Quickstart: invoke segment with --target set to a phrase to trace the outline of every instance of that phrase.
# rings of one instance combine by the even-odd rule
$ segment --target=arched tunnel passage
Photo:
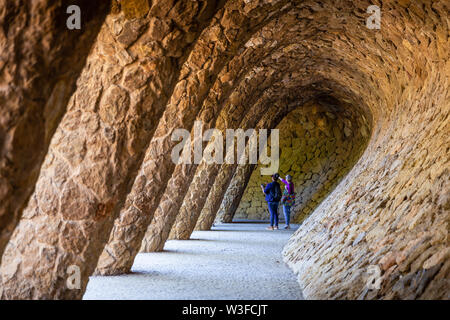
[[[296,223],[301,223],[338,184],[343,177],[347,174],[362,154],[370,137],[371,129],[371,114],[364,114],[361,108],[354,108],[350,105],[340,102],[330,96],[319,96],[313,101],[290,112],[276,127],[280,132],[279,144],[280,158],[278,173],[283,177],[288,174],[292,176],[295,190],[297,190],[295,203],[291,210],[291,219]],[[245,177],[243,183],[246,187],[236,209],[236,203],[229,208],[225,203],[215,219],[225,222],[230,222],[233,218],[237,220],[267,220],[268,216],[265,202],[261,192],[260,185],[269,181],[270,177],[261,174],[261,168],[265,165],[258,165],[254,169],[250,177]],[[228,195],[223,198],[224,203],[232,202]],[[282,205],[278,209],[282,218]]]
[[[169,157],[176,143],[170,137],[177,128],[193,131],[195,120],[202,120],[205,128],[250,127],[274,128],[293,111],[304,126],[291,130],[305,138],[284,137],[284,155],[289,154],[281,169],[295,174],[299,197],[294,219],[303,222],[283,249],[283,259],[296,274],[305,298],[336,299],[407,299],[448,298],[450,261],[448,237],[449,191],[449,50],[448,4],[444,1],[376,1],[383,13],[379,30],[366,27],[368,1],[209,1],[128,0],[114,3],[113,9],[104,20],[104,10],[89,17],[93,28],[81,42],[81,56],[59,60],[65,36],[55,38],[55,51],[47,40],[26,46],[24,56],[31,57],[32,67],[15,60],[16,46],[1,49],[6,68],[1,67],[1,100],[9,110],[0,123],[3,147],[1,155],[1,194],[6,205],[0,209],[2,299],[81,299],[91,274],[121,274],[129,271],[142,244],[150,244],[146,250],[161,250],[168,239],[189,239],[195,227],[200,230],[209,229],[216,216],[231,220],[235,214],[255,217],[262,207],[253,187],[258,179],[252,165],[178,165]],[[39,5],[28,7],[36,21],[46,21],[38,34],[50,35],[55,11],[47,0],[35,0]],[[62,68],[64,85],[36,80],[52,78],[47,69],[36,68],[41,60]],[[66,287],[67,267],[78,266],[81,274],[81,290],[73,291]],[[0,22],[20,25],[22,11],[0,11]],[[380,288],[369,289],[365,278],[370,267],[380,270]],[[17,44],[14,28],[5,27],[0,35],[4,43]],[[30,102],[15,87],[38,92]],[[33,137],[40,137],[34,148],[21,152]],[[307,144],[315,139],[334,142]],[[18,81],[11,74],[24,76],[24,82]],[[65,70],[73,59],[73,70]],[[27,125],[35,117],[40,121]]]

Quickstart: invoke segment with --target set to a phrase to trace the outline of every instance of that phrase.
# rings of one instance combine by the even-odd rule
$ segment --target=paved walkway
[[[232,223],[216,225],[212,231],[195,231],[190,240],[171,240],[166,243],[164,252],[139,254],[136,258],[131,274],[105,277],[91,277],[85,294],[84,299],[225,299],[268,299],[272,300],[293,299],[303,299],[294,275],[282,260],[281,253],[283,247],[294,230],[265,230],[267,224],[255,223]]]

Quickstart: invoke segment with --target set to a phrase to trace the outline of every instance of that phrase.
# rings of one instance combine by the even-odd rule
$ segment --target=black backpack
[[[275,181],[275,186],[271,189],[270,194],[271,201],[269,202],[278,202],[280,201],[282,197],[280,185],[276,182]]]

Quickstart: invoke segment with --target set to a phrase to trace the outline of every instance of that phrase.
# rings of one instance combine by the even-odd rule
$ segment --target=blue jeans
[[[287,226],[288,225],[290,224],[290,215],[291,207],[289,206],[285,206],[284,204],[283,209],[284,214],[285,218],[285,222]]]
[[[278,208],[279,202],[268,202],[268,206],[270,214],[270,226],[278,226]]]

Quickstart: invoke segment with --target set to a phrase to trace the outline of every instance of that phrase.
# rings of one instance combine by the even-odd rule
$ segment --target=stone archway
[[[333,138],[320,145],[290,139],[290,149],[304,150],[280,169],[295,172],[302,199],[297,210],[306,217],[283,251],[286,263],[294,270],[306,298],[334,299],[379,298],[393,299],[446,298],[449,272],[448,223],[449,202],[448,193],[449,101],[448,92],[449,48],[448,7],[445,1],[378,1],[382,14],[380,30],[366,27],[368,1],[207,1],[155,1],[139,0],[113,1],[112,11],[105,17],[107,7],[98,6],[86,22],[93,28],[76,34],[66,34],[48,12],[59,12],[66,2],[35,1],[37,7],[22,6],[20,1],[1,3],[0,20],[8,27],[0,32],[0,39],[9,45],[0,50],[8,64],[0,65],[0,100],[8,111],[0,128],[2,151],[0,162],[2,206],[0,210],[1,248],[9,241],[1,260],[3,298],[80,299],[93,270],[105,275],[128,272],[143,241],[148,250],[160,250],[169,235],[188,240],[194,227],[208,229],[216,216],[256,215],[257,201],[250,197],[257,178],[252,165],[175,165],[169,155],[177,143],[170,138],[175,129],[192,130],[195,120],[203,120],[204,128],[275,127],[294,109],[305,107],[298,131],[302,137]],[[382,276],[379,290],[369,290],[364,279],[369,266],[379,267]],[[81,274],[81,290],[72,291],[66,285],[68,267],[79,266]],[[333,97],[339,107],[331,117],[324,106],[308,110],[307,101],[324,102],[323,97]],[[339,142],[348,137],[357,139],[344,153],[339,150]],[[331,169],[338,158],[348,174]],[[80,54],[65,54],[76,41]],[[30,40],[29,45],[19,46],[17,39]],[[21,17],[31,18],[23,27]]]

